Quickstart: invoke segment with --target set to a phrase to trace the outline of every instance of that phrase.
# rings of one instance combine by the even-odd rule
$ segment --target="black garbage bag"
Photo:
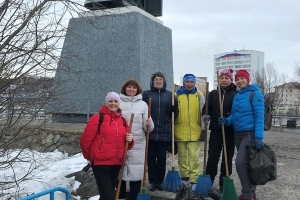
[[[179,188],[179,189],[176,194],[175,199],[176,200],[205,200],[205,197],[203,197],[199,195],[194,194],[192,190],[192,186],[193,185],[189,184],[186,185],[182,183]]]
[[[249,172],[250,182],[255,185],[264,185],[269,181],[276,180],[277,178],[277,174],[276,157],[275,153],[270,146],[264,144],[263,148],[259,150],[256,149],[255,145],[247,145],[246,147],[248,152],[248,156]]]

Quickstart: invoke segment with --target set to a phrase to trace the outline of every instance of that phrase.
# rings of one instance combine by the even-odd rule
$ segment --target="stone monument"
[[[128,79],[137,79],[141,84],[144,91],[150,89],[150,78],[153,73],[159,71],[164,73],[168,82],[167,88],[170,90],[173,77],[172,44],[172,34],[171,30],[163,25],[162,21],[156,18],[152,15],[135,6],[126,6],[109,9],[84,12],[80,17],[70,19],[67,32],[54,80],[54,90],[53,97],[45,108],[46,112],[51,113],[53,122],[70,123],[86,123],[90,116],[98,112],[100,107],[104,102],[106,94],[111,91],[120,92],[122,84]]]

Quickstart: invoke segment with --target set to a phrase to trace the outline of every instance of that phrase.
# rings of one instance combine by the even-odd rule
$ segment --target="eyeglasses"
[[[163,82],[163,78],[155,78],[154,81],[157,82]]]

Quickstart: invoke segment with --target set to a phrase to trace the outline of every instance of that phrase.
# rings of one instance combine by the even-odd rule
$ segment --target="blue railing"
[[[35,194],[33,194],[29,196],[24,197],[18,200],[31,200],[35,198],[40,197],[45,195],[50,194],[50,200],[54,200],[54,192],[56,191],[60,191],[64,193],[65,193],[66,197],[65,199],[68,200],[70,200],[70,193],[67,189],[60,187],[56,187],[46,190],[43,191]]]

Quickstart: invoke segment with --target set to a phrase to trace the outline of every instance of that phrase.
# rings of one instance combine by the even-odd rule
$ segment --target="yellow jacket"
[[[178,96],[175,92],[175,96],[177,97],[178,105],[178,111],[179,111],[178,115],[175,119],[174,127],[175,141],[198,141],[200,137],[201,131],[201,112],[203,107],[205,103],[205,99],[203,93],[199,91],[195,92],[197,93],[191,94],[182,94]]]

